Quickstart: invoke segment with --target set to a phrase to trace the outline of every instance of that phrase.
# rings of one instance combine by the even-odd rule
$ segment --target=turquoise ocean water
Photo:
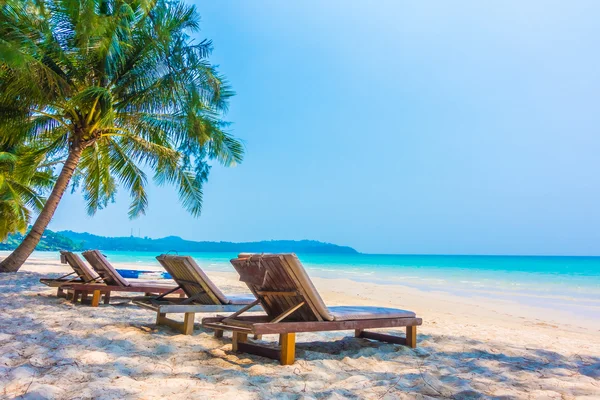
[[[380,255],[358,254],[347,255],[331,254],[320,255],[310,254],[298,255],[311,276],[326,278],[340,278],[384,284],[398,284],[429,291],[442,291],[462,296],[499,298],[533,305],[563,309],[594,318],[600,318],[600,257],[492,256],[395,255]],[[142,269],[160,269],[154,253],[140,252],[113,252],[105,252],[111,262],[135,265]],[[236,253],[190,253],[206,271],[234,271],[229,261]],[[58,258],[57,253],[36,252],[33,256]]]

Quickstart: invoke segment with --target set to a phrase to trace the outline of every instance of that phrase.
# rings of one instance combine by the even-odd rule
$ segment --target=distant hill
[[[86,249],[99,249],[109,251],[150,251],[158,253],[164,253],[169,251],[186,252],[242,252],[275,253],[287,252],[304,253],[321,253],[354,254],[358,253],[354,248],[310,240],[293,241],[289,240],[278,240],[240,243],[226,242],[188,241],[176,236],[171,236],[157,239],[134,237],[104,237],[86,233],[80,233],[69,231],[62,231],[57,233]]]
[[[78,243],[67,237],[59,233],[50,230],[46,230],[41,240],[35,250],[46,251],[56,251],[61,250],[78,251],[83,250],[81,243]],[[21,243],[24,238],[24,234],[16,233],[9,236],[6,241],[0,243],[0,250],[13,250]]]

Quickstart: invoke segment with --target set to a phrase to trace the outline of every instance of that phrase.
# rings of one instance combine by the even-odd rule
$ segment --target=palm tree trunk
[[[21,244],[5,259],[0,264],[0,272],[17,272],[31,254],[41,239],[46,228],[53,216],[61,199],[63,194],[68,186],[81,157],[82,147],[74,147],[70,151],[66,161],[60,173],[51,193],[38,217],[33,225],[31,230],[26,236]]]

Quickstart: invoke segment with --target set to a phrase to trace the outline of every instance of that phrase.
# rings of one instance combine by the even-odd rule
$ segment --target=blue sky
[[[600,134],[600,3],[595,1],[412,2],[406,1],[258,1],[195,1],[203,20],[200,37],[214,40],[213,60],[228,77],[236,91],[227,119],[233,122],[232,132],[245,142],[247,153],[244,163],[235,168],[214,167],[207,185],[202,218],[193,219],[178,205],[176,193],[168,187],[150,187],[150,208],[146,216],[130,222],[127,218],[128,200],[124,190],[113,204],[92,218],[86,216],[81,196],[67,194],[49,228],[56,230],[70,229],[105,235],[129,235],[132,230],[151,237],[175,235],[194,240],[246,241],[276,239],[314,239],[353,246],[360,251],[374,253],[501,254],[559,254],[600,255],[600,184]]]

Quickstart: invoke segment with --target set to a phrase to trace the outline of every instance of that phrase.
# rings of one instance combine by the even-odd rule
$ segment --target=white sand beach
[[[251,355],[232,353],[229,334],[220,341],[198,325],[193,336],[180,335],[166,327],[154,326],[154,313],[127,303],[92,308],[56,298],[55,291],[39,283],[40,277],[57,276],[68,269],[56,262],[32,258],[18,274],[0,274],[0,398],[61,399],[193,398],[254,399],[258,398],[323,399],[354,398],[381,399],[445,398],[462,399],[600,399],[600,319],[577,319],[565,312],[544,308],[525,307],[509,301],[462,297],[443,293],[426,292],[398,285],[380,285],[341,279],[313,279],[325,300],[329,305],[384,305],[414,310],[425,321],[419,329],[417,349],[353,338],[352,332],[334,332],[297,335],[297,362],[290,366],[281,366],[275,361]],[[210,273],[211,278],[226,292],[241,292],[245,287],[232,273]],[[263,341],[277,341],[275,336],[264,336]]]

